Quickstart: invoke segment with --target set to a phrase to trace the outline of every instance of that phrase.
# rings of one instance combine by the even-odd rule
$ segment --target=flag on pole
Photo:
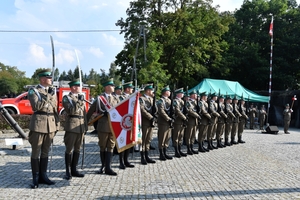
[[[273,36],[273,15],[272,17],[269,30],[269,35],[272,36]]]
[[[114,107],[108,110],[110,126],[115,139],[118,152],[121,152],[132,147],[133,146],[138,143],[141,143],[141,138],[142,134],[141,129],[141,117],[139,101],[139,90],[131,95],[126,99]]]

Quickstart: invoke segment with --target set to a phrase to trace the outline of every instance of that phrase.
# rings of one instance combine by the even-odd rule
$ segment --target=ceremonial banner
[[[116,141],[116,145],[118,152],[121,152],[132,147],[133,146],[138,143],[141,143],[141,117],[139,101],[139,92],[137,91],[124,100],[114,107],[108,110],[109,116],[110,126]]]

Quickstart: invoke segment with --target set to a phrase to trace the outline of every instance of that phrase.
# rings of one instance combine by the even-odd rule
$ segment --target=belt
[[[69,117],[74,118],[83,119],[84,117],[85,116],[75,115],[69,115]]]
[[[34,114],[42,115],[53,116],[54,114],[55,113],[51,113],[40,111],[36,111]]]

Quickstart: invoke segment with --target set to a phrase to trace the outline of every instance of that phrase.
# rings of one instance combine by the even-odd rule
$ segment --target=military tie
[[[111,100],[111,95],[108,95],[108,101],[110,104]]]

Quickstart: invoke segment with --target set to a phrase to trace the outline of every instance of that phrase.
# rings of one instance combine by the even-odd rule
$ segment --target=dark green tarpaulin
[[[233,81],[224,80],[212,79],[205,78],[205,79],[193,88],[190,89],[189,92],[193,91],[191,90],[196,90],[198,94],[205,92],[208,94],[213,93],[219,94],[219,90],[221,95],[227,95],[233,97],[236,95],[239,98],[243,97],[247,102],[249,98],[249,101],[254,102],[264,102],[268,103],[269,101],[269,97],[267,96],[263,96],[249,90],[243,87],[239,82]]]

